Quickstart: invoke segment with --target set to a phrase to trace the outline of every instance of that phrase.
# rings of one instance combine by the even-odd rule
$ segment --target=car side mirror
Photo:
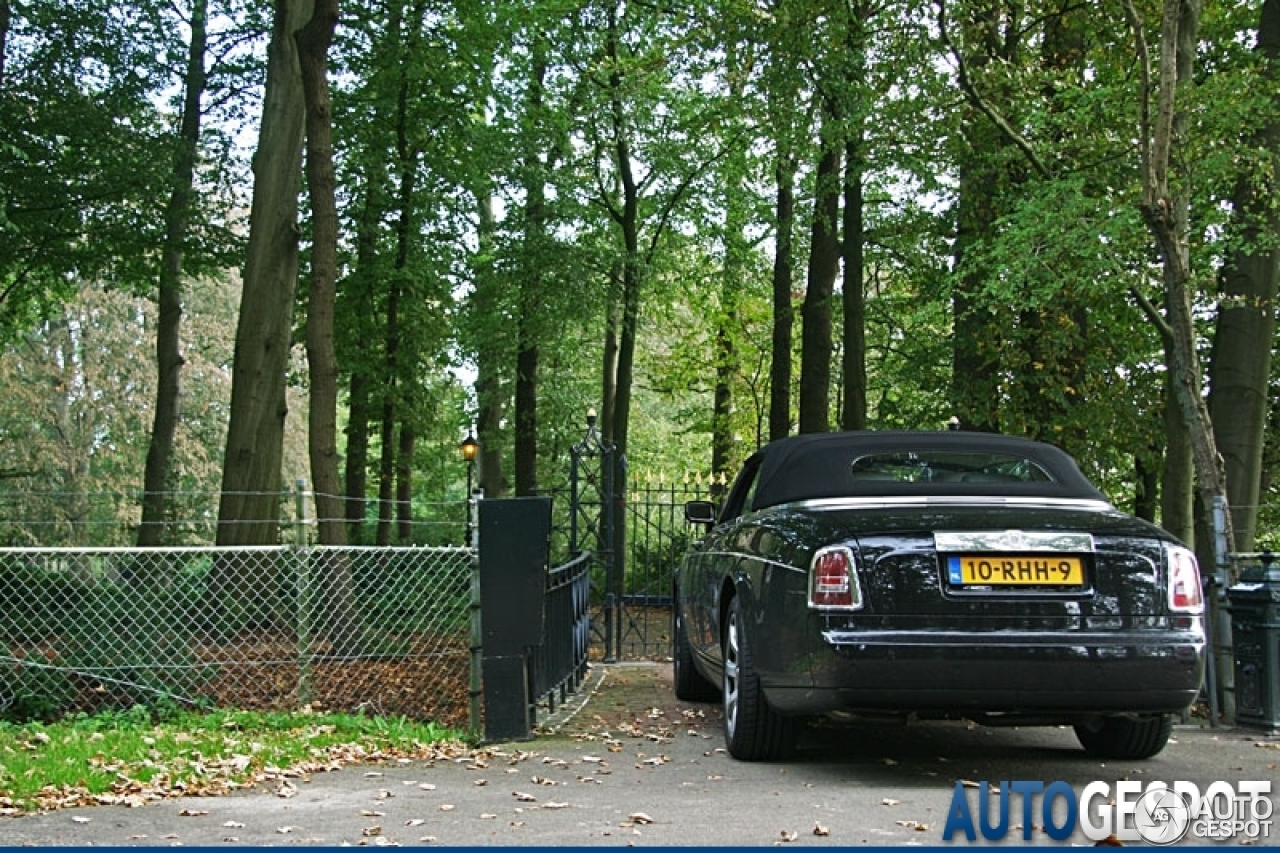
[[[692,500],[685,503],[685,520],[691,523],[713,526],[717,518],[717,507],[712,501],[702,500]]]

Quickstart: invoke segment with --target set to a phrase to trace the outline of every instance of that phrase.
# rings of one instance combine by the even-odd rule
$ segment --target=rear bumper
[[[810,656],[808,685],[797,684],[796,672],[774,679],[762,672],[767,700],[781,713],[818,714],[837,712],[903,712],[939,716],[997,714],[1069,720],[1098,714],[1176,712],[1189,707],[1200,691],[1204,669],[1204,637],[1198,631],[1061,634],[1006,632],[912,631],[829,632],[823,633],[823,652]]]

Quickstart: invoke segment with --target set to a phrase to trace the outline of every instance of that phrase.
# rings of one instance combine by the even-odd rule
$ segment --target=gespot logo
[[[956,782],[942,835],[943,841],[952,841],[960,833],[969,841],[1005,839],[1013,826],[1020,826],[1022,840],[1030,840],[1036,825],[1052,840],[1065,841],[1079,830],[1089,841],[1142,841],[1157,845],[1170,845],[1189,837],[1203,841],[1220,841],[1236,838],[1253,841],[1270,838],[1274,804],[1271,798],[1272,781],[1212,782],[1202,793],[1196,784],[1184,781],[1144,783],[1130,780],[1112,783],[1097,781],[1086,784],[1079,794],[1065,781],[1014,780],[995,783]]]

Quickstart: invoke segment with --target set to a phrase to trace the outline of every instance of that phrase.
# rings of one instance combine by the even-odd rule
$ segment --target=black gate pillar
[[[486,742],[529,738],[536,717],[530,698],[527,649],[542,643],[546,578],[549,559],[551,520],[551,498],[531,497],[480,501],[478,527],[481,612],[482,669]]]

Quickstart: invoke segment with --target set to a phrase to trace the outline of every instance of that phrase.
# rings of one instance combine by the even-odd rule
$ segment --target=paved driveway
[[[182,798],[133,809],[114,807],[85,808],[0,820],[0,845],[293,846],[297,845],[744,846],[970,845],[960,834],[948,844],[941,837],[958,783],[1012,780],[1064,780],[1078,792],[1090,782],[1190,780],[1203,788],[1217,780],[1277,779],[1280,740],[1238,731],[1185,726],[1175,729],[1175,742],[1152,761],[1109,765],[1083,755],[1069,729],[983,729],[959,723],[863,726],[811,733],[795,762],[750,764],[734,761],[723,752],[718,707],[679,703],[670,692],[670,665],[597,665],[581,700],[561,710],[534,740],[482,749],[470,759],[347,768],[218,798]],[[1008,840],[1022,845],[1022,811],[1014,800]],[[1038,806],[1033,815],[1030,844],[1056,844],[1041,831]],[[1093,843],[1077,835],[1073,843]]]

